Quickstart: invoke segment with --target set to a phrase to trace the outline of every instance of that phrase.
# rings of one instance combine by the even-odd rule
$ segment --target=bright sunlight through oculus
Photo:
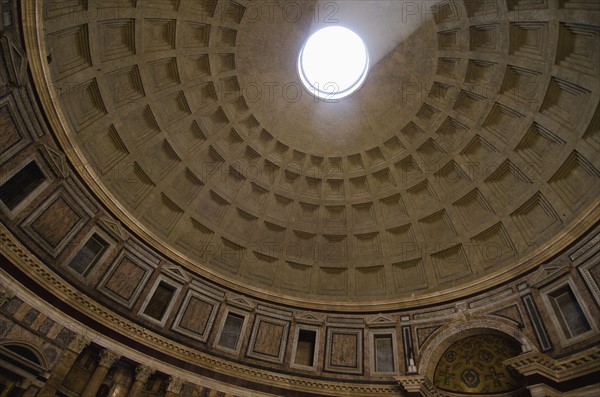
[[[298,61],[298,69],[301,80],[309,91],[320,98],[327,100],[339,99],[348,96],[357,90],[366,79],[369,63],[368,53],[365,45],[361,38],[354,32],[344,27],[335,26],[321,29],[314,33],[306,42],[300,53]]]

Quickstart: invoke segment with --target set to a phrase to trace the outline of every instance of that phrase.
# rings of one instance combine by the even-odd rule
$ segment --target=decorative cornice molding
[[[405,376],[398,376],[393,378],[403,387],[406,392],[411,393],[416,393],[420,392],[421,388],[425,382],[427,377],[423,375],[409,375]]]
[[[578,377],[586,375],[593,372],[600,371],[600,346],[596,346],[563,359],[555,359],[545,354],[534,351],[528,352],[504,361],[504,364],[512,367],[524,376],[534,375],[536,374],[541,375],[556,382],[561,382]]]
[[[104,217],[99,218],[98,223],[103,226],[103,228],[116,238],[120,242],[127,240],[128,236],[127,232],[123,228],[120,223],[109,218],[104,216]]]
[[[295,314],[293,318],[294,321],[300,323],[316,325],[320,325],[324,324],[325,320],[323,316],[313,313],[304,312],[300,312],[300,313]]]
[[[540,288],[545,285],[565,274],[569,272],[571,267],[570,264],[560,263],[552,263],[550,264],[544,264],[531,275],[528,280],[529,285],[534,288]]]
[[[235,294],[228,294],[226,297],[226,302],[231,305],[236,306],[243,309],[248,311],[252,311],[256,308],[256,304],[251,300],[244,296]]]
[[[369,327],[384,327],[395,326],[397,322],[392,318],[388,316],[381,314],[377,314],[379,315],[373,316],[367,320],[366,325]]]

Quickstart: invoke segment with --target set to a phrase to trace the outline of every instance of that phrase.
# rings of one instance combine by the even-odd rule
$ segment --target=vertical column
[[[184,380],[180,378],[171,376],[169,380],[169,381],[166,393],[165,392],[165,397],[174,397],[178,396],[180,392],[184,382]]]
[[[193,389],[191,397],[203,397],[204,395],[204,391],[206,390],[203,386],[199,385],[195,385],[194,389]]]
[[[53,397],[72,367],[79,355],[88,344],[89,346],[90,340],[80,335],[76,334],[71,340],[64,352],[60,360],[53,369],[48,379],[38,395],[40,397]]]
[[[139,395],[148,379],[156,370],[152,368],[141,364],[136,367],[135,374],[135,379],[127,395],[129,397],[134,397]]]
[[[81,397],[94,397],[105,378],[110,368],[121,356],[117,354],[107,350],[103,350],[100,355],[100,361],[92,376],[88,382],[83,392],[82,393]]]

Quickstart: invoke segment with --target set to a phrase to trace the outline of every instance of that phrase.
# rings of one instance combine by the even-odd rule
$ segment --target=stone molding
[[[395,380],[399,382],[399,384],[403,387],[406,392],[411,393],[419,393],[422,387],[426,380],[426,377],[421,375],[409,375],[405,376],[401,376],[395,377]]]
[[[600,346],[596,346],[562,359],[555,359],[543,353],[532,351],[504,361],[504,365],[509,365],[523,375],[528,376],[538,374],[550,379],[556,382],[560,382],[589,374],[600,370]]]

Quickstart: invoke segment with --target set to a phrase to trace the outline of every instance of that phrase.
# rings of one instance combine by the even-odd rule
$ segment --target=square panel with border
[[[68,243],[79,231],[85,225],[92,214],[90,210],[80,205],[70,190],[64,185],[59,188],[47,199],[31,214],[21,223],[21,228],[41,247],[49,254],[53,257],[56,258]]]
[[[327,327],[327,333],[324,370],[328,372],[332,372],[354,374],[362,374],[363,370],[363,329]]]
[[[131,309],[149,278],[155,266],[143,258],[137,255],[131,250],[124,248],[119,254],[99,284],[98,290],[117,302]]]
[[[248,357],[279,363],[283,362],[290,324],[290,322],[285,320],[277,319],[258,314],[255,318],[247,354]]]
[[[207,341],[220,305],[220,302],[197,291],[193,290],[189,290],[186,295],[173,325],[173,330],[180,333],[203,342]]]

